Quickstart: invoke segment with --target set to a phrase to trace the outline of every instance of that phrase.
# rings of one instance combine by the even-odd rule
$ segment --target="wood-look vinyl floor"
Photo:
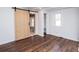
[[[59,37],[51,35],[47,34],[49,35],[47,35],[43,37],[39,36],[40,35],[35,35],[21,40],[12,42],[6,44],[0,45],[0,52],[78,52],[79,42],[74,41]]]

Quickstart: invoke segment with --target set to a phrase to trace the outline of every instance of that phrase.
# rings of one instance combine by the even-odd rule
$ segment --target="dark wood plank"
[[[47,35],[43,37],[42,37],[38,35],[37,35],[30,37],[20,40],[12,42],[6,44],[0,45],[0,51],[3,52],[77,52],[78,51],[79,43],[79,42],[74,41],[70,40],[60,37],[59,37],[52,35],[48,35],[50,34]]]

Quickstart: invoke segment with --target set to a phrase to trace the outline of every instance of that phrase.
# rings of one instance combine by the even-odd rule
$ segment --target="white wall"
[[[37,31],[36,29],[37,33],[37,35],[45,36],[44,35],[44,13],[48,14],[46,16],[46,31],[48,35],[50,30],[49,29],[49,14],[50,14],[47,10],[43,9],[41,9],[38,13],[38,18],[36,22]]]
[[[15,30],[14,27],[15,29],[14,24],[14,10],[12,8],[6,7],[0,7],[0,44],[2,44],[10,42],[15,40]]]
[[[47,16],[46,17],[46,30],[47,34],[50,34],[50,12],[46,11]]]
[[[76,11],[77,15],[77,20],[78,18],[77,23],[77,29],[78,33],[77,31],[78,41],[79,39],[79,8],[77,8],[77,13]]]
[[[38,23],[37,21],[38,27],[37,25],[38,31],[38,35],[39,35],[43,36],[44,30],[44,14],[43,16],[44,12],[45,11],[41,10],[38,12]]]
[[[36,34],[43,36],[44,36],[44,13],[50,13],[48,12],[44,9],[41,9],[38,13],[38,19],[36,23],[37,27],[37,28],[38,33]],[[49,28],[49,24],[48,26],[49,23],[46,23],[46,27],[47,27],[46,31],[48,32]],[[48,14],[46,15],[47,17],[45,18],[49,19]],[[49,20],[46,20],[46,22],[49,22]]]
[[[37,36],[38,32],[38,13],[35,13],[35,33]]]
[[[78,37],[79,39],[78,35],[79,33],[78,32],[78,26],[79,26],[77,22],[79,21],[79,20],[78,16],[79,18],[78,13],[79,10],[76,10],[79,8],[66,8],[68,9],[55,10],[51,10],[49,13],[49,29],[48,33],[54,35],[61,37],[67,38],[70,39],[77,41],[78,41]],[[56,14],[59,13],[61,14],[61,23],[62,25],[60,27],[56,26],[55,21],[55,14]],[[78,34],[77,34],[77,33],[78,33]]]

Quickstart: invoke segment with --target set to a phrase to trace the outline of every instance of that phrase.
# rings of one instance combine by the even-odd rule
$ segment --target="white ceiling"
[[[23,9],[35,11],[44,10],[48,10],[46,11],[53,10],[57,10],[62,9],[69,8],[71,7],[20,7]]]

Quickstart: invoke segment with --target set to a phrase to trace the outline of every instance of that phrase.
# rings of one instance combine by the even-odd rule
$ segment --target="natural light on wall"
[[[58,12],[55,16],[55,20],[56,26],[61,26],[61,14],[59,13]]]

